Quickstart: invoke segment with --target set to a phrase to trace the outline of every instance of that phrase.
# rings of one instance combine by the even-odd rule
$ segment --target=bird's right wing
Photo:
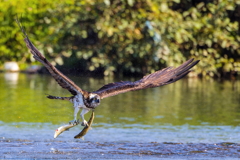
[[[52,76],[58,83],[61,87],[68,90],[71,94],[75,95],[79,93],[83,94],[83,95],[88,91],[85,91],[80,88],[72,81],[63,74],[48,61],[39,51],[32,43],[28,37],[28,36],[25,31],[23,27],[19,21],[18,19],[16,20],[20,28],[23,33],[25,38],[24,39],[26,45],[29,49],[33,55],[34,58],[38,61],[42,63],[48,70]]]

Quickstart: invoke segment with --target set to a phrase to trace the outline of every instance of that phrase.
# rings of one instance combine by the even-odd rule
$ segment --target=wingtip
[[[191,58],[190,60],[195,62],[194,63],[198,63],[200,60],[195,60],[195,58]],[[195,61],[194,60],[195,60]]]
[[[197,64],[200,60],[195,60],[195,58],[192,58],[187,61],[187,62],[190,62],[190,63],[192,62],[192,63],[196,63]],[[195,60],[195,61],[194,61]]]
[[[21,30],[23,34],[23,37],[25,38],[24,41],[27,37],[28,40],[28,36],[27,33],[26,33],[23,25],[22,25],[18,16],[16,16],[16,20],[15,18],[17,24]]]
[[[193,67],[194,66],[199,63],[200,60],[195,60],[194,62],[194,58],[192,58],[190,59],[183,64],[188,64],[186,65],[190,68],[189,69]],[[185,67],[185,66],[184,65],[184,67]]]
[[[199,63],[200,61],[201,60],[197,60],[193,62],[194,64],[195,65]]]
[[[188,60],[184,63],[190,63],[194,61],[194,58],[192,58]]]
[[[200,60],[196,60],[196,63],[200,62]]]

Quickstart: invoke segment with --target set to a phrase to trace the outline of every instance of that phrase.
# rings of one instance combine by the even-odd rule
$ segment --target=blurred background
[[[240,71],[240,29],[239,25],[240,21],[240,0],[234,0],[134,0],[69,0],[61,1],[43,0],[39,1],[31,0],[26,1],[22,0],[0,0],[0,69],[4,71],[4,63],[11,61],[17,62],[20,70],[26,70],[31,64],[40,64],[35,62],[24,43],[22,34],[15,20],[18,16],[24,26],[30,38],[40,51],[55,65],[65,73],[87,74],[96,76],[121,75],[127,76],[134,75],[142,75],[153,72],[167,66],[178,66],[189,58],[193,58],[201,60],[190,75],[191,77],[201,76],[205,77],[230,78],[236,77]]]

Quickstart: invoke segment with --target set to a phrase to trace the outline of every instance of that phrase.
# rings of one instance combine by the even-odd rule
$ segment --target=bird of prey
[[[30,40],[24,29],[18,20],[17,21],[19,26],[24,35],[24,40],[28,48],[32,54],[35,59],[43,64],[48,70],[52,76],[62,88],[66,89],[73,95],[70,97],[60,97],[49,95],[46,98],[53,99],[67,100],[73,103],[74,111],[74,119],[71,123],[77,123],[77,115],[80,109],[82,109],[80,116],[82,120],[82,125],[84,126],[88,125],[87,121],[84,119],[84,115],[92,109],[96,108],[100,103],[100,99],[106,98],[112,96],[122,93],[149,88],[157,87],[169,84],[177,81],[185,76],[189,73],[191,68],[197,64],[200,60],[194,61],[194,59],[190,59],[178,67],[176,68],[168,67],[145,76],[141,79],[137,81],[133,82],[129,81],[125,81],[110,83],[103,86],[99,89],[93,92],[89,92],[84,90],[79,87],[71,80],[63,74],[48,61],[33,44]]]

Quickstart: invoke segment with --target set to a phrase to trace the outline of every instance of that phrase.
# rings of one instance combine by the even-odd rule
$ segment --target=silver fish
[[[91,127],[92,124],[94,119],[94,111],[92,111],[92,114],[88,122],[88,125],[84,127],[82,131],[77,135],[73,138],[77,139],[82,138],[85,134],[86,136],[86,134]]]
[[[62,126],[55,130],[54,137],[55,138],[56,138],[62,133],[67,130],[68,130],[73,127],[79,124],[79,121],[76,122],[78,123],[73,123]]]

